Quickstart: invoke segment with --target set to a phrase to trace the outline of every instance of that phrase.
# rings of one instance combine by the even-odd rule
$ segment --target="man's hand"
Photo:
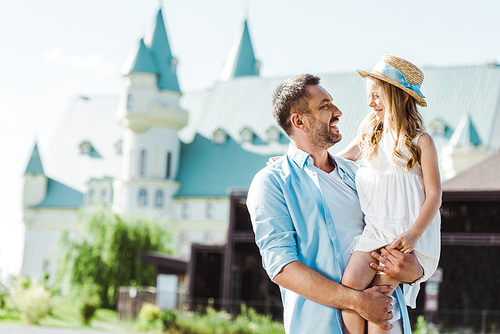
[[[371,288],[361,291],[361,296],[359,301],[355,310],[360,316],[385,330],[389,330],[395,327],[388,322],[393,318],[391,301],[393,300],[390,296],[393,291],[393,288],[389,286],[376,286]]]
[[[389,245],[380,249],[380,254],[376,252],[371,253],[372,257],[382,264],[383,266],[376,263],[370,263],[371,268],[385,273],[391,277],[403,283],[413,282],[423,275],[423,270],[414,253],[412,252],[408,254],[400,252],[399,250],[391,248]]]

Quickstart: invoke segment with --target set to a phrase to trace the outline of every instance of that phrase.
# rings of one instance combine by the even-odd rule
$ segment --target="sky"
[[[177,75],[182,92],[193,92],[208,89],[217,81],[234,38],[247,18],[256,58],[262,63],[260,75],[264,77],[284,77],[306,72],[318,75],[339,72],[351,72],[358,68],[370,70],[384,53],[393,54],[407,59],[419,66],[457,66],[483,64],[500,61],[499,22],[500,0],[439,0],[404,1],[398,0],[327,0],[163,0],[25,0],[0,2],[0,155],[0,272],[3,276],[20,273],[24,240],[24,227],[22,219],[22,177],[36,140],[42,159],[62,114],[72,98],[79,96],[118,96],[122,82],[121,68],[131,50],[137,45],[139,39],[151,31],[158,10],[161,5],[173,55],[178,59]]]

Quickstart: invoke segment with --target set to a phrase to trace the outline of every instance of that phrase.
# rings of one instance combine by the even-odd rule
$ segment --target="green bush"
[[[36,284],[31,284],[28,288],[20,291],[16,291],[13,297],[16,306],[20,313],[23,320],[29,324],[38,324],[39,320],[51,312],[53,304],[51,293],[45,289],[42,285]]]
[[[142,306],[138,316],[140,320],[144,321],[145,322],[152,323],[159,319],[161,310],[157,305],[151,303],[145,302]]]
[[[160,319],[162,323],[163,329],[165,331],[167,331],[173,329],[177,327],[177,320],[178,316],[176,311],[166,309],[168,310],[163,310],[160,314]]]
[[[180,318],[175,321],[175,328],[170,328],[170,333],[191,334],[271,334],[284,334],[283,324],[277,322],[273,322],[270,316],[259,315],[254,309],[247,309],[245,305],[242,305],[241,314],[233,320],[228,313],[221,311],[217,311],[209,307],[205,309],[203,313],[194,314],[192,317],[186,318],[187,317]]]
[[[174,249],[170,233],[165,230],[163,222],[132,216],[124,216],[113,213],[109,210],[96,211],[92,216],[82,215],[82,228],[76,235],[66,232],[62,234],[60,241],[63,252],[59,265],[58,279],[60,283],[68,282],[72,290],[77,290],[87,284],[92,284],[97,287],[97,291],[100,301],[101,307],[115,309],[118,299],[118,291],[121,286],[153,286],[156,278],[155,268],[152,264],[141,262],[139,255],[143,252],[150,251],[168,253],[173,253]]]
[[[6,306],[6,298],[8,294],[7,290],[5,286],[1,281],[0,284],[0,309],[4,309]]]
[[[79,309],[81,320],[84,325],[88,326],[95,315],[100,306],[100,301],[98,295],[94,293],[90,293],[86,291],[81,297],[80,305]]]

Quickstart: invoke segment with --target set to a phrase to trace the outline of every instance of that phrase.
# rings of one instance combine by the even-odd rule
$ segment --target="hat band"
[[[409,84],[406,79],[402,72],[398,69],[391,65],[380,60],[375,66],[372,71],[376,71],[384,75],[389,78],[405,87],[409,88],[423,98],[426,97],[420,92],[421,84]]]

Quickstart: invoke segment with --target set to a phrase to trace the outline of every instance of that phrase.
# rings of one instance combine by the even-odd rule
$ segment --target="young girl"
[[[441,191],[436,148],[430,136],[424,132],[423,120],[417,109],[417,104],[425,108],[426,103],[420,89],[424,77],[422,72],[413,64],[401,58],[390,55],[384,55],[371,72],[357,71],[366,80],[370,112],[361,125],[357,139],[352,142],[338,156],[353,160],[363,159],[364,166],[357,171],[356,184],[362,210],[365,215],[366,225],[362,234],[357,238],[357,242],[342,279],[342,284],[358,290],[363,290],[372,285],[390,285],[395,287],[400,283],[387,275],[376,271],[368,265],[374,260],[369,253],[387,245],[406,253],[414,251],[421,265],[430,264],[436,265],[440,254],[440,216],[438,212],[441,202]],[[365,329],[365,320],[353,311],[342,311],[345,333],[362,334]],[[368,322],[368,334],[388,332],[373,324]]]

